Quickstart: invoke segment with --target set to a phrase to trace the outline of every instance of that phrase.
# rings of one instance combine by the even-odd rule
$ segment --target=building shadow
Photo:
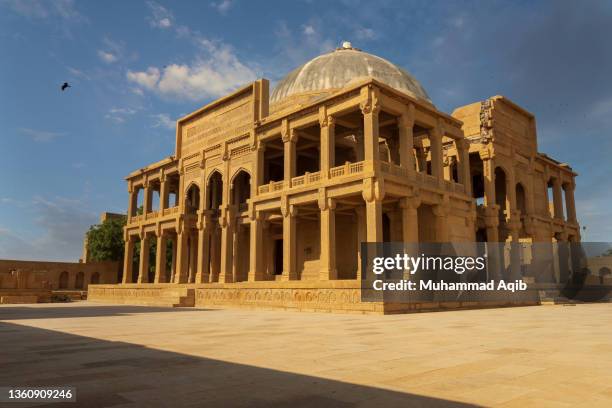
[[[144,313],[181,313],[197,311],[213,311],[216,309],[206,309],[159,307],[124,305],[98,305],[84,304],[82,307],[77,304],[71,304],[62,306],[49,306],[41,307],[39,304],[33,307],[23,306],[6,306],[0,307],[0,320],[6,321],[13,320],[38,319],[67,318],[97,317],[117,316]]]
[[[9,405],[48,407],[176,407],[288,407],[293,408],[310,407],[466,407],[473,405],[315,377],[148,348],[143,346],[122,342],[109,341],[3,322],[0,322],[0,359],[2,366],[0,373],[0,386],[36,387],[69,386],[76,388],[77,402],[31,404],[23,403]]]

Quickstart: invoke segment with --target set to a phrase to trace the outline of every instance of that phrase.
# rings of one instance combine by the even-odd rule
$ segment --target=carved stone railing
[[[268,184],[264,185],[258,187],[258,192],[259,194],[263,194],[282,190],[284,187],[284,181],[280,180],[282,181],[273,181]]]
[[[167,208],[162,211],[162,216],[170,215],[173,214],[177,214],[179,210],[179,208],[178,206],[174,206],[174,207]]]
[[[364,169],[364,162],[363,161],[355,163],[346,162],[344,165],[331,168],[329,171],[329,176],[331,179],[344,176],[362,173]]]
[[[318,182],[320,181],[320,172],[311,173],[307,172],[304,175],[292,178],[291,183],[291,187],[294,187],[306,185]]]

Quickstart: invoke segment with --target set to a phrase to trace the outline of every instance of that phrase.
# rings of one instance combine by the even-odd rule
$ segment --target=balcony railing
[[[157,219],[155,218],[176,214],[178,214],[179,210],[179,206],[167,208],[160,211],[152,211],[148,213],[137,215],[130,217],[130,223],[135,223],[140,222],[146,220]]]
[[[304,175],[292,178],[291,182],[291,186],[293,187],[311,184],[320,181],[320,172],[311,173],[307,172]]]
[[[264,185],[258,187],[258,193],[261,194],[278,191],[283,189],[284,187],[284,181],[282,180],[280,181],[273,181],[268,184]]]
[[[335,167],[330,169],[329,173],[331,179],[348,175],[358,174],[363,172],[364,168],[364,163],[362,160],[361,162],[353,163],[346,162],[344,165]]]
[[[392,163],[386,162],[380,162],[380,167],[382,172],[395,176],[406,177],[408,176],[408,169],[404,167],[399,166]]]

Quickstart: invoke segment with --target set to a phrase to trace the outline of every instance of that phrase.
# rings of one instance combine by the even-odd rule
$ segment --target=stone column
[[[150,239],[146,233],[141,236],[140,252],[139,273],[137,283],[148,283],[149,257]]]
[[[364,135],[362,131],[361,130],[357,130],[354,135],[355,137],[357,146],[356,147],[356,160],[359,162],[364,160]]]
[[[166,250],[167,238],[161,230],[157,236],[156,251],[155,279],[154,283],[166,283]]]
[[[248,281],[256,281],[263,280],[264,276],[264,242],[263,229],[265,221],[262,218],[262,213],[255,210],[250,223],[250,255]]]
[[[232,238],[232,282],[238,282],[239,278],[238,274],[239,272],[239,243],[241,232],[242,227],[240,223],[236,222],[233,229]]]
[[[414,113],[414,105],[410,104],[408,109],[399,117],[398,125],[399,135],[399,144],[400,166],[408,169],[410,175],[413,173],[415,168],[413,149],[414,142],[413,141]]]
[[[382,219],[382,200],[373,199],[366,202],[366,236],[367,242],[373,243],[376,242],[383,242]]]
[[[123,269],[123,278],[122,283],[126,284],[132,282],[133,267],[134,247],[134,239],[128,235],[125,240],[124,262]]]
[[[326,115],[324,108],[320,108],[319,113],[320,117],[319,121],[321,130],[320,138],[321,142],[320,149],[320,170],[322,178],[328,178],[330,169],[335,166],[334,159],[335,161],[335,128],[334,117]]]
[[[481,154],[481,158],[483,162],[483,167],[484,193],[484,205],[491,208],[496,204],[495,197],[495,176],[493,162],[491,158],[487,156],[483,157]]]
[[[466,139],[460,139],[455,141],[457,149],[457,157],[458,163],[457,168],[458,182],[464,186],[465,191],[466,195],[471,196],[472,194],[471,178],[469,156],[469,141]]]
[[[176,257],[176,270],[174,275],[175,283],[186,283],[187,278],[188,260],[187,256],[188,256],[187,244],[188,236],[188,231],[182,230],[177,234]]]
[[[379,115],[380,107],[377,100],[373,94],[372,96],[373,99],[369,99],[361,103],[360,107],[363,115],[364,133],[364,160],[369,161],[379,161],[380,157],[379,152]]]
[[[209,232],[210,228],[210,224],[206,215],[201,215],[200,227],[198,230],[197,265],[197,269],[195,281],[197,283],[201,283],[208,282],[209,278],[209,273],[208,266],[210,262],[209,244],[210,240],[210,236]]]
[[[128,208],[127,213],[127,223],[129,224],[131,221],[132,216],[133,216],[136,211],[136,205],[137,195],[135,190],[131,185],[128,190],[129,196]]]
[[[189,268],[187,280],[187,283],[191,283],[195,282],[195,276],[197,273],[197,267],[198,257],[197,259],[198,251],[198,237],[197,233],[191,233],[189,239]]]
[[[174,237],[170,240],[172,241],[171,262],[171,267],[170,276],[168,281],[170,282],[174,282],[175,280],[176,267],[177,259],[177,237],[175,234]]]
[[[357,280],[361,280],[362,274],[362,255],[361,246],[362,242],[367,242],[366,233],[366,222],[365,211],[364,207],[356,207],[355,210],[357,217],[357,243],[358,247],[357,249],[358,257],[357,276]]]
[[[220,269],[220,252],[218,249],[220,245],[220,239],[219,235],[220,229],[214,226],[211,233],[211,260],[210,277],[209,282],[215,282],[219,281]]]
[[[554,214],[554,218],[563,220],[563,211],[562,196],[561,185],[559,180],[556,176],[553,180],[553,196]]]
[[[430,144],[431,162],[431,175],[439,179],[443,179],[443,170],[442,147],[443,126],[440,122],[438,125],[432,129],[429,133]]]
[[[566,217],[568,222],[576,223],[577,222],[575,202],[574,192],[575,190],[575,186],[572,182],[571,184],[566,184],[565,193],[566,208],[567,212]]]
[[[164,173],[160,178],[160,196],[159,207],[160,213],[163,213],[163,210],[168,208],[169,206],[169,193],[167,176]]]
[[[419,243],[418,220],[418,209],[421,200],[417,195],[412,197],[405,197],[400,200],[400,207],[402,211],[402,224],[403,242],[408,243]]]
[[[233,234],[234,222],[230,214],[230,209],[224,209],[219,220],[221,228],[221,267],[219,281],[225,283],[229,283],[233,282],[232,269]]]
[[[319,280],[334,280],[338,278],[336,266],[336,235],[335,212],[336,203],[334,199],[328,198],[323,198],[319,200],[320,218],[320,263],[321,267]]]
[[[265,168],[264,157],[265,159],[265,145],[262,141],[258,141],[255,148],[256,150],[256,158],[255,165],[253,171],[253,176],[251,180],[252,187],[251,196],[256,196],[259,190],[259,186],[263,185],[264,180]]]
[[[298,138],[296,129],[283,128],[282,140],[284,144],[284,178],[286,186],[290,188],[291,179],[296,176],[296,146]]]
[[[281,207],[283,218],[283,267],[282,280],[297,280],[296,250],[297,246],[296,239],[296,226],[297,208],[293,205],[287,204]]]
[[[143,214],[147,214],[147,213],[151,212],[151,201],[152,191],[150,187],[150,184],[147,182],[144,187],[143,206]]]

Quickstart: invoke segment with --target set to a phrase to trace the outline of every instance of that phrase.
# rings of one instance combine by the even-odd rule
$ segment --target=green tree
[[[94,261],[120,261],[123,259],[124,249],[123,228],[126,224],[126,218],[118,218],[114,219],[107,219],[101,224],[91,226],[87,234],[87,245],[89,258]]]

